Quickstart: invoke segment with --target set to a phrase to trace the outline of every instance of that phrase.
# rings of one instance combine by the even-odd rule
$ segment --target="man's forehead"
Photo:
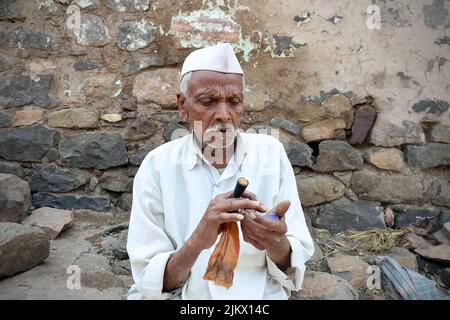
[[[243,75],[239,74],[231,73],[226,73],[208,70],[198,70],[192,72],[192,76],[190,80],[199,82],[204,81],[212,81],[217,80],[218,82],[225,81],[234,81],[238,82],[242,81]]]
[[[189,86],[192,91],[204,91],[213,90],[219,87],[223,87],[224,86],[233,88],[237,91],[242,91],[243,80],[243,76],[239,74],[224,73],[212,71],[193,71]]]

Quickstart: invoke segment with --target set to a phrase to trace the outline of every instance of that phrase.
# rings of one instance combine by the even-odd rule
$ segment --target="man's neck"
[[[221,148],[213,148],[204,144],[201,149],[204,156],[212,166],[218,169],[226,167],[234,154],[237,141],[235,137],[234,143],[232,143],[228,146]]]

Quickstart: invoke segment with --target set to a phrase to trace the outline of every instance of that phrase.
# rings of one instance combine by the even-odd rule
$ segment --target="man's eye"
[[[209,106],[213,104],[214,103],[214,99],[209,98],[207,99],[202,99],[201,98],[200,103],[205,106]]]
[[[239,105],[240,104],[240,100],[238,99],[233,99],[229,100],[230,105],[235,106]]]

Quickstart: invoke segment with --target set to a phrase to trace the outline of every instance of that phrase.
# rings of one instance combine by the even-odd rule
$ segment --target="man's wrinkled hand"
[[[244,220],[244,215],[238,211],[241,210],[252,210],[255,212],[264,212],[267,210],[257,199],[255,195],[246,190],[240,198],[232,198],[233,192],[230,192],[218,195],[212,200],[210,202],[203,216],[195,230],[188,241],[191,246],[197,250],[202,250],[210,248],[216,241],[217,237],[220,233],[222,224],[229,222],[236,222]]]
[[[286,236],[287,230],[287,226],[285,222],[284,216],[290,206],[290,201],[281,201],[274,209],[270,210],[270,213],[274,213],[279,217],[279,221],[275,221],[267,218],[263,215],[253,210],[246,210],[245,218],[241,223],[244,240],[248,242],[260,250],[266,250],[269,256],[275,256],[290,247],[290,244]]]

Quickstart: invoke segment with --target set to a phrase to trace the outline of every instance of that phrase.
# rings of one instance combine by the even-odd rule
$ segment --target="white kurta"
[[[129,254],[134,284],[127,295],[129,299],[287,299],[292,291],[300,290],[305,270],[305,263],[313,254],[314,246],[306,224],[298,194],[295,176],[282,144],[271,136],[260,134],[239,133],[235,155],[221,174],[204,159],[191,134],[160,146],[149,153],[143,161],[135,177],[133,189],[133,200],[129,228],[127,248]],[[254,193],[267,208],[271,208],[283,200],[290,200],[291,205],[285,216],[288,228],[287,237],[292,247],[291,266],[286,272],[281,271],[267,255],[265,250],[259,250],[243,240],[241,228],[239,228],[241,248],[232,286],[228,289],[216,285],[212,282],[203,280],[209,258],[216,245],[202,252],[193,266],[189,277],[182,287],[169,293],[162,291],[165,267],[170,255],[179,250],[194,231],[210,202],[216,195],[234,190],[238,177],[245,177],[249,182],[248,190]]]

